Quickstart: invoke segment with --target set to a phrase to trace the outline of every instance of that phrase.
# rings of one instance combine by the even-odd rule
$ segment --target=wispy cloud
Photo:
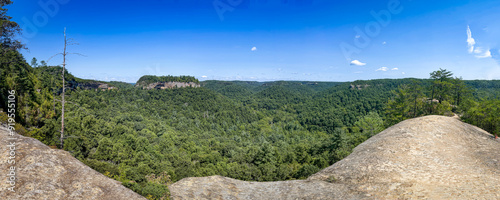
[[[476,47],[478,48],[475,48],[473,52],[476,54],[481,54],[483,51],[484,50],[480,47]]]
[[[386,45],[388,43],[385,41],[381,43],[384,45]]]
[[[257,47],[253,47],[252,46],[251,51],[257,51]]]
[[[362,66],[366,65],[366,63],[364,63],[358,60],[355,60],[351,61],[350,65],[351,63],[351,65]]]
[[[207,78],[209,76],[203,75],[202,78]]]
[[[476,54],[479,54],[474,56],[477,58],[488,58],[492,57],[491,51],[489,50],[490,49],[486,50],[483,54],[481,50],[479,53]]]
[[[392,68],[391,70],[395,71],[393,70],[400,70],[397,68]]]
[[[388,71],[388,68],[386,67],[382,67],[376,70],[377,71]]]
[[[479,59],[488,58],[493,58],[492,53],[489,48],[485,50],[481,47],[475,47],[476,42],[474,38],[472,38],[472,35],[471,30],[469,26],[467,26],[467,34],[468,38],[467,39],[468,47],[468,51],[470,54],[474,54],[475,57]],[[495,54],[494,52],[493,54]]]
[[[468,46],[469,50],[468,48],[469,53],[473,53],[474,49],[474,46],[476,43],[474,38],[472,38],[472,34],[469,26],[467,26],[467,37],[468,35],[467,40]]]

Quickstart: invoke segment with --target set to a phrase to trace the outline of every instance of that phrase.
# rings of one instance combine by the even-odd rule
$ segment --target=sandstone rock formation
[[[500,199],[500,142],[494,139],[492,135],[474,126],[461,122],[455,118],[440,116],[427,116],[414,119],[407,120],[389,128],[356,147],[351,155],[329,167],[311,176],[307,180],[272,182],[261,183],[240,181],[218,176],[199,178],[185,178],[170,186],[170,191],[173,199]]]
[[[211,177],[193,178],[185,178],[175,183],[169,187],[172,199],[181,199],[185,200],[198,199],[249,199],[247,200],[262,199],[312,199],[316,200],[331,199],[359,199],[364,196],[353,194],[349,190],[345,185],[314,180],[310,181],[306,180],[280,181],[276,182],[250,182],[242,181],[220,176],[209,176]]]
[[[99,89],[104,91],[105,90],[109,90],[116,89],[118,88],[108,85],[110,84],[94,81],[90,82],[82,83],[78,83],[76,87],[79,87],[85,89]]]
[[[0,125],[0,173],[2,177],[0,184],[0,199],[18,200],[25,199],[58,199],[62,200],[71,199],[83,199],[87,200],[94,199],[146,199],[123,186],[120,182],[113,180],[105,176],[85,165],[76,159],[68,152],[56,149],[52,149],[35,139],[18,135],[9,136],[7,128]],[[14,189],[7,180],[12,178],[14,176]],[[14,192],[8,189],[13,188]],[[15,166],[15,170],[10,169]],[[14,164],[12,160],[16,160]]]
[[[171,89],[188,87],[192,87],[197,88],[201,85],[193,82],[156,82],[154,83],[149,84],[146,86],[142,86],[143,89],[149,89],[147,90],[156,89]],[[137,84],[137,87],[139,87],[142,85],[144,85],[144,83],[140,84]]]

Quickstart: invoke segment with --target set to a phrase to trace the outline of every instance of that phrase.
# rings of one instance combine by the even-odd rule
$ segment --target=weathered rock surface
[[[156,89],[170,89],[181,88],[190,87],[197,88],[201,85],[193,82],[154,82],[156,83],[151,83],[146,85],[145,83],[141,83],[136,85],[136,87],[141,87],[141,85],[143,89],[149,89],[147,90]]]
[[[427,116],[414,119],[407,120],[389,128],[356,147],[351,155],[329,167],[313,175],[306,180],[258,183],[241,181],[217,176],[198,178],[186,178],[170,186],[170,191],[173,199],[500,199],[500,142],[483,130],[450,117],[438,116]]]
[[[83,83],[78,83],[77,82],[76,87],[80,87],[80,88],[88,90],[89,89],[99,89],[104,91],[105,90],[111,90],[116,89],[118,88],[109,85],[109,84],[96,81],[92,81]]]
[[[22,199],[58,199],[62,200],[71,199],[146,199],[121,185],[119,181],[116,181],[105,176],[85,165],[76,159],[68,152],[56,149],[52,149],[35,139],[16,134],[12,137],[8,135],[8,130],[0,124],[0,173],[2,177],[0,184],[0,199],[7,199],[11,200]],[[11,186],[7,179],[9,179],[10,167],[15,167],[15,183],[14,192],[8,190]],[[11,142],[15,142],[15,159],[9,159],[11,151]],[[9,162],[9,160],[15,160],[15,164]]]
[[[197,199],[260,199],[315,199],[319,200],[328,199],[358,199],[362,196],[351,194],[346,186],[340,184],[330,183],[323,181],[318,181],[314,180],[310,181],[306,180],[281,181],[277,182],[247,182],[220,176],[209,176],[211,177],[193,178],[186,178],[179,181],[169,187],[172,199],[182,199],[186,200]]]

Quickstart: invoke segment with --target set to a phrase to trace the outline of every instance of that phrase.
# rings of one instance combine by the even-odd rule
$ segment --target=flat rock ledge
[[[30,199],[44,199],[59,200],[76,199],[89,200],[93,199],[120,200],[145,199],[145,198],[125,187],[119,182],[105,176],[85,165],[70,154],[68,152],[56,149],[52,149],[35,139],[16,134],[12,137],[8,135],[8,131],[4,126],[0,125],[0,173],[3,177],[0,183],[0,199],[19,200]],[[15,167],[15,183],[14,192],[8,189],[13,186],[7,181],[12,176],[7,174],[12,174],[11,167]],[[12,142],[15,142],[15,158],[9,158],[11,154]],[[15,159],[15,164],[11,162]]]
[[[328,199],[360,199],[359,195],[351,195],[348,188],[340,184],[332,184],[324,181],[308,180],[279,181],[277,182],[248,182],[220,176],[205,177],[197,178],[192,177],[183,179],[170,186],[171,196],[172,199],[181,199],[185,200],[192,199],[266,199],[313,199],[317,200]]]
[[[500,199],[500,141],[494,139],[492,135],[477,127],[462,122],[455,118],[440,116],[426,116],[404,121],[387,129],[356,147],[351,155],[311,176],[306,180],[302,180],[271,182],[247,182],[219,176],[183,179],[170,186],[170,190],[172,199],[305,199]]]

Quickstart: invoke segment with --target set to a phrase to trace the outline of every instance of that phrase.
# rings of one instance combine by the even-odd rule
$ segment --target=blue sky
[[[67,59],[68,70],[77,77],[109,81],[135,82],[143,75],[191,75],[203,80],[250,80],[259,81],[282,80],[347,81],[386,78],[429,78],[429,73],[440,68],[451,70],[457,76],[467,79],[500,79],[500,0],[471,1],[455,0],[430,1],[426,0],[247,0],[152,0],[148,1],[46,0],[14,0],[14,4],[8,7],[8,14],[25,29],[22,38],[30,50],[22,52],[29,63],[34,56],[39,60],[46,60],[63,49],[63,29],[67,27],[67,34],[80,44],[68,47],[70,52],[80,53],[87,56],[70,55]],[[49,65],[58,65],[63,61],[59,56],[50,60]]]

